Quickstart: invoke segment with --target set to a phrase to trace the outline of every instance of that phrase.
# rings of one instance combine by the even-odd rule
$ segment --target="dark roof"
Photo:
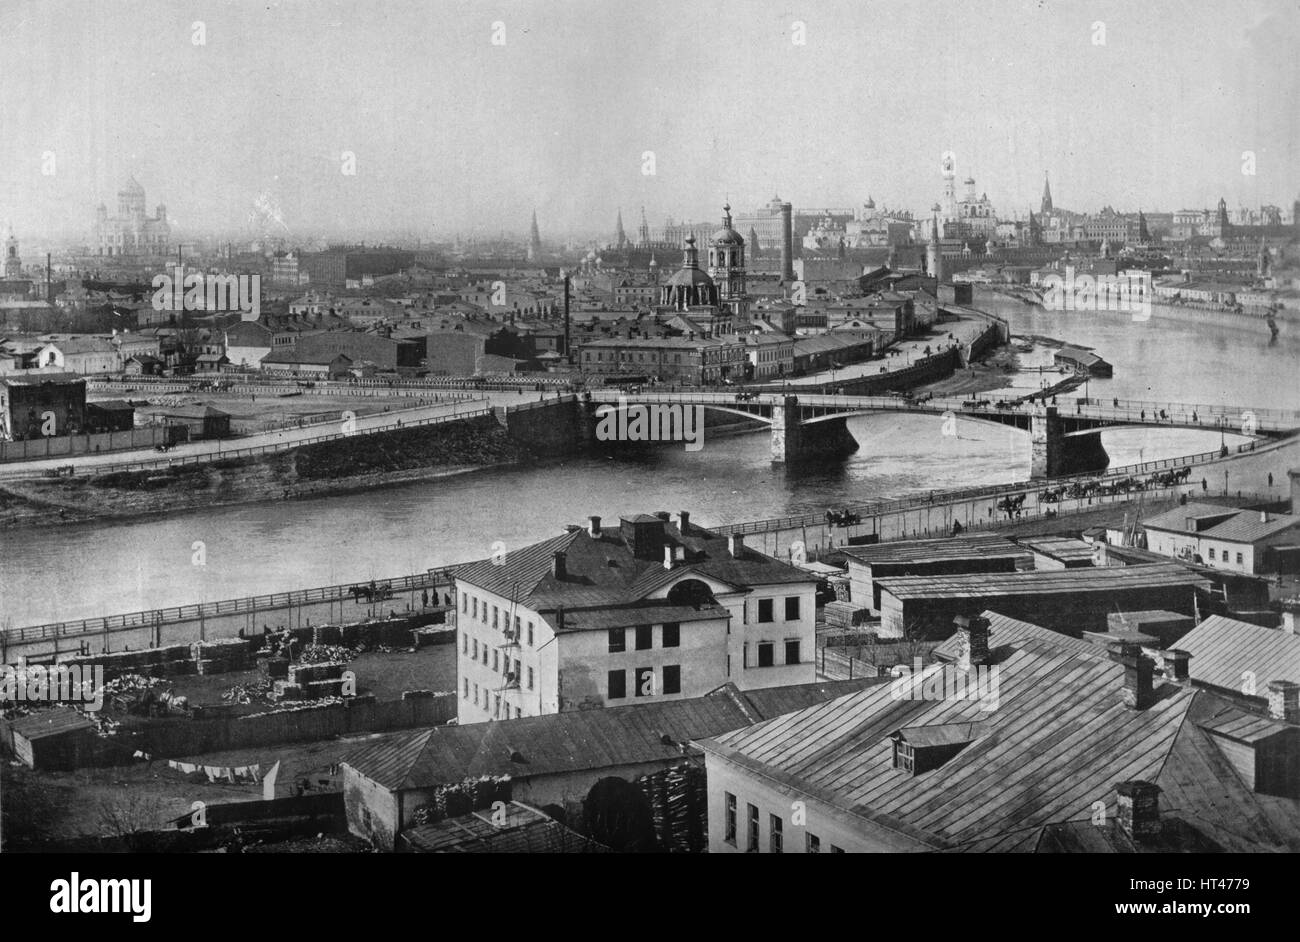
[[[0,376],[0,384],[11,386],[37,386],[47,383],[64,384],[85,383],[84,377],[70,372],[41,372],[28,374],[13,374]]]
[[[134,412],[135,408],[131,403],[123,400],[115,399],[91,401],[86,403],[88,408],[94,408],[105,411],[127,411]]]
[[[367,745],[343,760],[354,770],[389,790],[417,789],[483,775],[508,775],[519,778],[676,760],[683,755],[682,743],[728,731],[793,708],[799,708],[879,682],[864,679],[839,683],[820,683],[741,692],[729,683],[704,697],[455,726],[444,726],[387,736]]]
[[[665,604],[661,601],[646,598],[666,585],[693,575],[741,589],[756,585],[817,583],[817,576],[746,547],[737,559],[728,553],[728,540],[692,525],[684,537],[677,527],[654,516],[643,514],[628,519],[628,523],[658,527],[668,545],[681,547],[686,558],[669,569],[664,568],[661,547],[655,560],[636,558],[624,537],[620,526],[602,528],[600,537],[592,537],[587,529],[580,529],[509,552],[502,565],[490,559],[468,564],[457,571],[458,580],[516,600],[538,612],[564,606],[567,619],[570,612],[578,625],[589,618],[595,628],[601,624],[596,616],[575,610]],[[557,581],[551,574],[554,553],[565,553],[566,579]],[[629,615],[626,624],[645,623],[645,615],[638,619]]]
[[[1190,674],[1194,681],[1227,690],[1241,691],[1243,672],[1250,671],[1256,676],[1257,696],[1265,698],[1267,682],[1274,680],[1286,680],[1300,683],[1300,637],[1279,629],[1272,629],[1214,614],[1207,618],[1178,641],[1178,648],[1191,653]]]
[[[401,833],[413,851],[427,853],[607,853],[607,848],[572,830],[538,810],[518,802],[511,802],[505,807],[506,819],[504,824],[493,822],[491,810],[479,812],[404,829]]]
[[[1027,641],[1046,641],[1057,645],[1064,650],[1084,655],[1106,657],[1106,650],[1089,641],[1065,635],[1047,628],[1006,616],[993,611],[983,611],[982,616],[990,621],[988,646],[991,652],[1006,646],[1015,646]],[[932,656],[938,660],[955,661],[959,655],[960,637],[955,633],[933,649]]]
[[[65,707],[58,707],[52,709],[36,711],[28,715],[12,720],[10,724],[13,732],[29,740],[36,740],[82,730],[94,730],[94,724],[77,710]]]

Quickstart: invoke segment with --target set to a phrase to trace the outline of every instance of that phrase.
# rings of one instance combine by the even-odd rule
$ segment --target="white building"
[[[690,523],[686,513],[675,527],[664,514],[623,518],[617,528],[602,528],[598,517],[564,535],[458,569],[456,583],[458,638],[458,718],[463,723],[701,696],[731,680],[740,690],[814,682],[815,576],[745,547],[739,537],[720,538]]]

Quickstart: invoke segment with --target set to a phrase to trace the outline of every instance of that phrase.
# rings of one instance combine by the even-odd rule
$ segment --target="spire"
[[[1050,215],[1053,211],[1053,203],[1050,188],[1050,184],[1047,173],[1045,171],[1045,180],[1043,193],[1040,210],[1043,215]]]
[[[621,249],[627,244],[627,240],[621,215],[621,209],[619,209],[617,215],[616,238],[616,246]]]
[[[540,258],[541,252],[541,246],[536,211],[534,210],[532,214],[529,243],[527,251],[527,256],[529,261],[536,261]]]
[[[650,242],[649,229],[644,206],[641,206],[641,218],[638,235],[638,241],[641,246],[648,246]]]

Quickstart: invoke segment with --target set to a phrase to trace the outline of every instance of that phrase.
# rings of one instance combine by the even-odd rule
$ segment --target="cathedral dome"
[[[702,285],[709,286],[713,285],[713,280],[704,270],[697,268],[682,268],[676,272],[668,282],[669,286],[681,286],[690,287]]]

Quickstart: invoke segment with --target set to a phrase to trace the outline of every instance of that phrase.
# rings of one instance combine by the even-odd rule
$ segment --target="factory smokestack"
[[[781,204],[782,230],[781,255],[781,276],[783,281],[790,282],[795,278],[793,266],[793,239],[792,204],[788,202]]]

